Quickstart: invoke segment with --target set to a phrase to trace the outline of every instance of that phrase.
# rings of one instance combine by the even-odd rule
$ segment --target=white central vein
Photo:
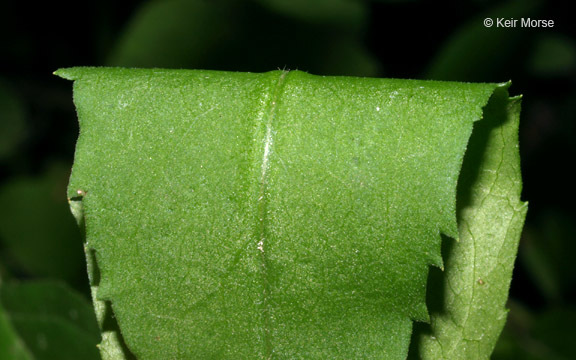
[[[261,174],[261,179],[266,179],[266,174],[268,167],[270,151],[272,144],[272,128],[270,122],[267,125],[265,141],[264,152],[262,161]]]
[[[262,188],[260,196],[258,200],[259,202],[265,201],[266,193],[267,172],[269,165],[269,161],[272,144],[272,127],[269,121],[266,128],[266,132],[264,149],[261,168],[261,184]],[[264,243],[265,237],[264,231],[261,231],[260,237],[258,245],[258,249],[262,252],[264,252]],[[260,214],[260,221],[263,222],[264,220],[265,214]]]
[[[277,81],[268,104],[267,115],[264,119],[265,123],[264,152],[263,152],[260,173],[260,187],[258,199],[258,224],[257,237],[258,241],[257,248],[260,252],[261,266],[261,270],[263,285],[263,299],[262,303],[263,307],[264,347],[265,357],[270,357],[272,353],[272,345],[270,335],[270,320],[269,298],[270,294],[268,274],[267,256],[266,249],[267,233],[268,177],[268,173],[273,145],[273,136],[272,123],[276,114],[277,108],[277,103],[279,99],[287,72],[283,72]]]

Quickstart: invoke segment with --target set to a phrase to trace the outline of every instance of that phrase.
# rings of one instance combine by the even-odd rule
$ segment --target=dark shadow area
[[[100,283],[101,279],[101,276],[99,268],[97,264],[96,254],[95,250],[91,249],[88,252],[87,256],[89,257],[88,261],[89,262],[87,263],[92,265],[88,267],[90,272],[89,274],[90,284],[92,286],[98,287]]]

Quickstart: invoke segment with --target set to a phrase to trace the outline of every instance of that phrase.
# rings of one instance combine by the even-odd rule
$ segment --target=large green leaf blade
[[[183,71],[76,68],[60,70],[59,75],[76,80],[74,93],[81,129],[69,192],[77,211],[81,202],[85,221],[89,263],[99,275],[92,277],[95,301],[101,314],[111,305],[128,348],[139,358],[177,357],[182,358],[406,358],[413,320],[427,321],[425,290],[429,264],[441,266],[440,233],[457,238],[456,189],[461,164],[473,126],[498,84],[474,84],[355,78],[318,77],[299,72],[272,72],[263,74]],[[111,341],[102,352],[124,352]]]
[[[305,357],[372,358],[404,358],[412,319],[427,321],[423,287],[429,263],[441,266],[439,231],[456,235],[454,211],[454,192],[461,159],[474,120],[480,118],[482,105],[494,85],[487,85],[474,89],[469,85],[393,80],[345,78],[320,78],[297,72],[286,76],[282,97],[277,103],[276,116],[267,128],[273,135],[267,189],[269,193],[268,216],[274,219],[269,226],[269,258],[276,267],[270,302],[283,304],[270,310],[279,327],[292,325],[292,331],[279,334],[291,348],[279,353],[288,359],[302,353]],[[333,352],[316,354],[303,352],[310,338],[334,339],[328,346]],[[464,104],[458,104],[456,94],[470,94],[475,90],[486,95]]]

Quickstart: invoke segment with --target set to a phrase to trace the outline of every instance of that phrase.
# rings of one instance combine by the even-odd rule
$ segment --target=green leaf
[[[362,76],[372,76],[378,73],[380,66],[364,45],[363,34],[367,20],[366,5],[353,1],[340,0],[336,2],[332,0],[301,1],[294,7],[294,1],[261,0],[262,6],[254,2],[190,0],[154,0],[143,3],[133,15],[109,55],[107,64],[113,66],[136,67],[192,68],[216,69],[263,69],[296,67],[325,74],[351,74]]]
[[[510,72],[519,67],[518,60],[528,56],[528,45],[534,37],[528,29],[518,27],[508,28],[497,26],[497,19],[517,19],[534,17],[541,2],[537,0],[510,0],[503,3],[499,3],[488,11],[472,18],[457,29],[454,33],[439,50],[431,62],[426,74],[426,78],[437,80],[466,81],[485,81],[491,79],[510,78]],[[494,25],[490,27],[484,26],[484,20],[488,18],[494,21]]]
[[[520,259],[531,278],[532,282],[539,288],[540,292],[551,303],[562,303],[564,299],[569,297],[576,285],[576,274],[572,270],[574,263],[572,254],[576,251],[576,243],[568,241],[576,232],[576,225],[571,217],[556,210],[548,210],[532,222],[536,225],[524,228],[523,247],[520,253]]]
[[[4,359],[23,360],[27,360],[32,359],[31,355],[26,349],[10,321],[0,303],[0,358]]]
[[[132,66],[161,66],[166,67],[197,66],[205,56],[216,49],[223,36],[231,31],[230,26],[232,22],[228,13],[215,4],[206,1],[196,0],[161,0],[159,1],[149,1],[139,8],[120,37],[109,57],[108,63],[113,65]]]
[[[76,68],[59,70],[56,74],[74,81],[74,93],[81,129],[68,195],[79,221],[85,225],[87,254],[96,307],[102,328],[113,311],[117,324],[109,324],[102,350],[110,360],[132,355],[142,359],[171,358],[207,358],[406,359],[413,321],[430,321],[425,300],[429,264],[442,267],[441,234],[456,238],[470,220],[460,210],[461,223],[457,223],[456,194],[466,197],[465,187],[476,183],[458,179],[475,120],[483,119],[469,144],[475,149],[487,138],[483,128],[491,129],[506,116],[516,125],[515,109],[508,107],[506,85],[316,76],[300,72],[276,71],[262,74],[153,69]],[[514,133],[502,133],[505,151],[516,154],[501,161],[517,168],[517,143]],[[485,280],[497,290],[499,309],[503,311],[510,277]],[[484,166],[476,151],[466,154],[465,174],[482,173]],[[482,215],[508,207],[508,200],[498,204],[473,202],[472,208]],[[487,223],[483,217],[481,232],[491,235],[507,231],[508,222]],[[501,313],[486,316],[496,338],[502,325]],[[519,173],[507,171],[502,176],[515,191]],[[466,270],[482,271],[477,263],[466,261]],[[501,261],[511,268],[515,256],[507,254]],[[498,157],[504,150],[490,147],[489,155]],[[517,241],[518,233],[514,227],[511,242]],[[454,258],[446,260],[448,274]]]
[[[539,36],[535,42],[533,51],[527,65],[529,72],[537,76],[546,77],[558,77],[569,76],[576,68],[576,44],[572,38],[563,36],[558,34],[545,34]]]
[[[432,274],[428,292],[430,300],[431,322],[425,331],[418,335],[420,359],[478,359],[487,358],[493,350],[506,320],[507,312],[505,308],[512,271],[527,207],[520,200],[521,185],[517,142],[520,97],[509,99],[507,94],[498,89],[494,94],[490,102],[484,109],[484,121],[479,122],[470,141],[458,187],[459,243],[448,244],[444,252],[446,271],[442,274]]]
[[[3,248],[0,257],[7,267],[15,273],[20,273],[40,277],[52,277],[62,279],[74,284],[86,281],[85,269],[81,259],[82,255],[82,236],[69,212],[65,196],[67,178],[70,174],[67,165],[55,163],[50,166],[45,173],[35,177],[14,177],[0,186],[0,242]]]
[[[348,0],[256,0],[260,3],[276,12],[311,22],[326,24],[351,24],[356,25],[364,23],[367,17],[367,6],[360,1]]]
[[[49,282],[28,282],[26,283],[3,283],[0,287],[0,354],[3,359],[88,359],[99,359],[96,345],[100,337],[93,311],[85,299],[67,287],[59,283]]]
[[[532,313],[527,309],[522,308],[520,304],[511,301],[509,321],[495,350],[492,358],[496,360],[513,360],[517,359],[538,360],[566,360],[576,358],[576,350],[571,342],[576,335],[576,331],[572,325],[576,319],[576,309],[571,305],[562,307],[552,306],[547,310],[537,313]]]

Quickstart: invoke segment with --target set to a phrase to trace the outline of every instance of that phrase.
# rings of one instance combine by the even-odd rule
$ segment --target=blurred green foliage
[[[3,242],[3,251],[0,258],[5,265],[33,277],[59,278],[72,284],[78,284],[85,280],[84,261],[78,254],[82,252],[82,245],[80,240],[80,230],[71,216],[63,187],[67,184],[67,180],[70,173],[69,165],[61,164],[54,164],[49,167],[46,173],[31,177],[14,177],[5,182],[0,190],[0,237]]]
[[[570,4],[559,1],[481,0],[430,2],[419,0],[308,0],[160,0],[119,2],[106,0],[85,6],[60,2],[30,4],[6,1],[0,5],[0,58],[3,64],[0,79],[0,290],[11,284],[39,279],[62,280],[89,299],[81,239],[66,208],[65,192],[67,171],[72,161],[77,128],[69,83],[50,75],[55,69],[68,66],[95,65],[217,69],[235,71],[266,71],[279,68],[298,69],[321,75],[351,75],[493,82],[513,80],[512,94],[524,94],[520,139],[524,180],[524,199],[531,203],[512,286],[509,321],[493,358],[498,359],[576,359],[576,350],[570,346],[576,309],[575,268],[571,260],[575,241],[574,182],[571,167],[575,156],[574,127],[576,116],[576,30]],[[485,17],[553,19],[555,27],[542,29],[483,27]],[[0,358],[5,347],[6,331],[17,329],[11,312],[0,311]],[[27,354],[24,342],[15,346]]]
[[[191,68],[230,69],[248,71],[265,71],[279,67],[304,65],[311,73],[328,73],[367,76],[376,76],[379,64],[362,43],[362,36],[367,20],[367,7],[360,2],[343,0],[301,1],[262,0],[253,2],[226,0],[207,1],[203,0],[153,0],[145,3],[137,9],[108,56],[105,64],[112,66],[135,67]]]
[[[0,81],[0,119],[2,119],[0,122],[0,161],[11,156],[17,151],[18,146],[25,136],[26,127],[25,120],[25,110],[20,99],[18,97],[10,88]]]
[[[53,359],[70,360],[83,359],[90,360],[100,358],[97,349],[94,345],[99,341],[100,335],[92,308],[86,299],[61,283],[52,281],[28,281],[21,283],[3,283],[0,289],[0,334],[5,344],[0,347],[0,354],[3,359]]]

